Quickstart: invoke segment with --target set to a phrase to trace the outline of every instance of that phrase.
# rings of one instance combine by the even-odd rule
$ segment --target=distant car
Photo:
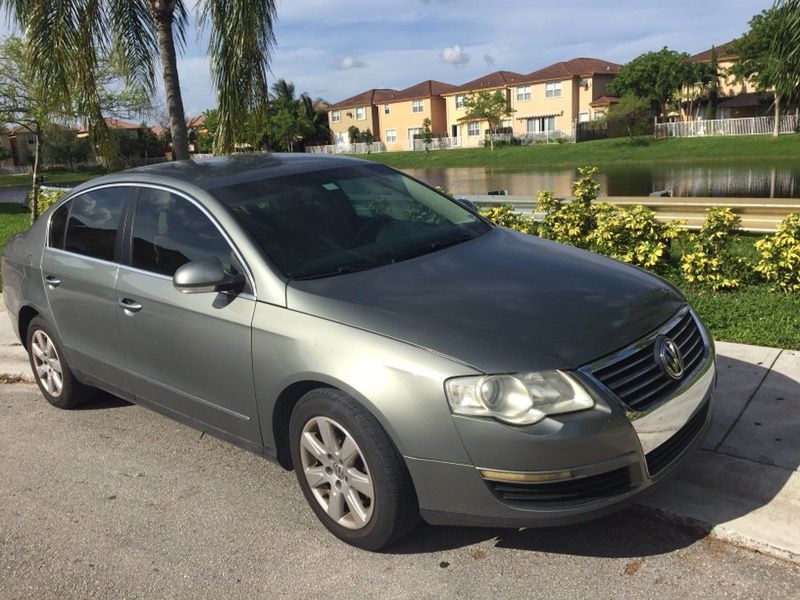
[[[715,373],[714,345],[699,318],[678,291],[653,275],[600,256],[494,226],[462,204],[391,168],[353,159],[299,155],[242,155],[234,157],[162,164],[99,178],[76,188],[7,246],[2,261],[5,303],[26,349],[42,395],[57,408],[72,408],[89,399],[97,388],[156,410],[293,468],[305,497],[322,523],[341,540],[366,549],[379,549],[401,538],[422,518],[432,524],[547,527],[589,519],[614,510],[673,471],[700,441],[709,421]]]

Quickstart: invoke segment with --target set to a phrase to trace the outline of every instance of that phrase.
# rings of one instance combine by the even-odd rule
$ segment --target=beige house
[[[733,41],[716,47],[718,69],[719,73],[719,98],[715,118],[719,119],[734,118],[745,118],[769,115],[774,101],[774,94],[758,92],[754,83],[747,81],[738,81],[730,72],[737,58],[732,51]],[[705,118],[707,104],[705,100],[697,102],[691,101],[690,95],[700,95],[702,90],[690,90],[683,98],[681,116],[686,120],[695,120]],[[710,49],[690,57],[688,61],[698,63],[710,63],[714,49]]]
[[[500,91],[504,93],[511,107],[511,89],[524,80],[524,75],[508,71],[496,71],[451,89],[443,95],[446,101],[447,129],[450,137],[458,139],[461,146],[468,147],[481,146],[489,129],[489,124],[485,121],[468,120],[464,100],[468,95],[484,91],[491,92]],[[508,116],[501,125],[501,130],[511,133],[512,117]]]
[[[399,93],[392,89],[371,89],[332,105],[328,107],[329,125],[336,144],[349,144],[349,128],[355,126],[361,133],[369,129],[376,141],[382,141],[382,132],[380,124],[379,107],[383,105],[386,101],[391,99],[391,95]]]
[[[571,132],[576,122],[589,122],[607,111],[609,103],[613,102],[608,95],[608,87],[618,72],[621,65],[594,58],[576,58],[568,61],[555,63],[524,76],[510,91],[511,105],[513,109],[513,134],[519,137],[527,135],[540,136]]]
[[[388,97],[384,96],[382,104],[378,105],[378,110],[381,138],[389,151],[406,150],[413,150],[415,137],[418,139],[422,135],[425,119],[431,119],[431,133],[436,137],[448,136],[446,100],[442,95],[453,89],[454,85],[432,80],[428,80],[397,92],[392,92]]]

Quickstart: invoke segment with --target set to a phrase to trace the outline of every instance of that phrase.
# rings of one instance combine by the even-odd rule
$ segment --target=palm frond
[[[273,27],[276,17],[275,0],[201,0],[200,5],[201,22],[210,26],[209,52],[211,64],[212,79],[217,92],[220,118],[214,149],[218,153],[230,152],[246,127],[249,114],[265,112],[268,101],[267,70],[274,42]]]

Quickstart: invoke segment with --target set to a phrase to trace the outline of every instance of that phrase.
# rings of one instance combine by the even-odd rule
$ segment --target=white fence
[[[317,154],[327,154],[331,155],[346,154],[363,154],[385,152],[387,148],[383,142],[374,142],[370,144],[365,143],[345,144],[306,147],[306,153]]]
[[[774,133],[775,117],[769,116],[765,117],[705,120],[665,123],[655,123],[655,138],[683,137],[716,136],[754,135],[763,134],[770,134]],[[782,115],[779,121],[779,133],[794,133],[797,129],[797,120],[795,115]]]

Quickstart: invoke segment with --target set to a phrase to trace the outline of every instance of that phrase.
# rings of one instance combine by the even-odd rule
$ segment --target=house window
[[[590,119],[590,113],[588,112],[581,112],[579,115],[579,122],[584,123],[584,122],[588,122]]]
[[[416,100],[412,101],[412,112],[415,113],[420,113],[424,111],[424,101],[422,100]]]
[[[527,119],[527,125],[526,129],[528,134],[547,133],[555,130],[555,117],[542,117],[540,118],[533,118]]]
[[[397,134],[395,129],[390,129],[386,130],[386,142],[389,143],[395,143],[397,140]]]
[[[389,115],[390,113],[390,106],[387,104],[386,103],[383,107],[384,113],[385,115]]]
[[[511,119],[501,120],[501,128],[506,129],[511,129],[512,127],[512,123]]]
[[[34,145],[36,141],[36,139],[35,135],[31,134],[28,134],[27,137],[27,144],[30,145]]]
[[[468,136],[473,137],[480,135],[480,124],[477,122],[470,122],[468,125]]]
[[[414,140],[417,136],[421,136],[422,134],[422,128],[409,128],[408,131],[408,139],[410,140]]]
[[[456,109],[459,109],[464,107],[464,103],[465,97],[464,95],[456,95],[455,98],[455,105]]]
[[[550,98],[561,97],[562,93],[562,81],[557,81],[555,82],[547,82],[545,90],[546,94],[546,98]]]
[[[339,110],[335,110],[331,112],[331,120],[333,123],[337,123],[341,121],[341,113]]]
[[[366,111],[365,107],[357,107],[356,110],[356,119],[359,120],[366,120]]]
[[[524,86],[520,86],[516,88],[516,101],[527,101],[531,100],[531,85],[525,85]]]

